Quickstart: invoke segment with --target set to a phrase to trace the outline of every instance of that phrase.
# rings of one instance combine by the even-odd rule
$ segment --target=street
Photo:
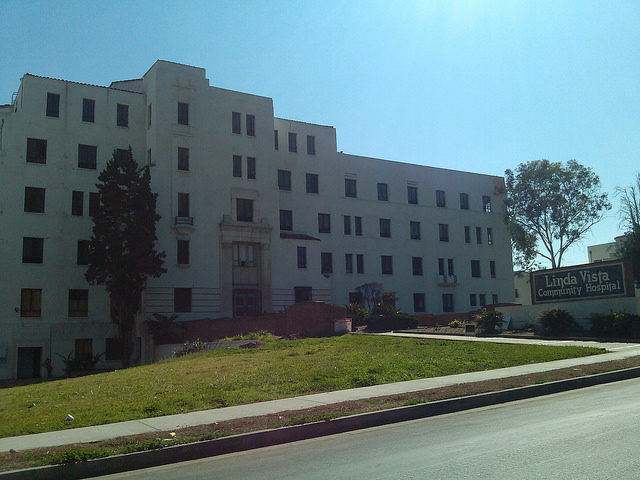
[[[375,428],[268,448],[103,477],[103,479],[287,479],[608,479],[640,479],[640,378],[548,396],[420,420]]]

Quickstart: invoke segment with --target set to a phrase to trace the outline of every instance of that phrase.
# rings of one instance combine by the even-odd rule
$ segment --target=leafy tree
[[[636,284],[640,286],[640,172],[636,176],[636,184],[623,188],[618,187],[616,192],[621,201],[619,212],[623,227],[626,231],[626,235],[617,253],[623,258],[627,258],[631,261],[633,268],[633,273]]]
[[[382,298],[383,293],[382,289],[383,285],[381,283],[371,282],[370,283],[366,283],[356,288],[356,292],[360,295],[362,305],[369,311],[371,311],[375,305],[382,302]]]
[[[570,246],[581,239],[590,228],[601,220],[606,212],[612,208],[605,193],[601,193],[599,177],[590,169],[573,160],[568,161],[565,168],[560,162],[555,163],[544,159],[519,164],[515,172],[509,169],[505,171],[507,195],[505,201],[507,210],[506,220],[510,227],[516,262],[520,261],[521,254],[530,261],[533,253],[549,261],[553,269],[561,266],[563,255]]]
[[[140,310],[142,293],[145,287],[147,276],[158,277],[167,270],[162,267],[165,253],[156,251],[154,244],[156,240],[156,222],[161,218],[156,212],[156,194],[150,190],[150,173],[148,167],[139,168],[132,155],[131,146],[126,155],[117,156],[115,150],[105,169],[101,172],[97,186],[100,199],[100,211],[93,218],[93,232],[89,248],[89,265],[85,275],[90,284],[104,285],[110,295],[112,320],[117,323],[122,350],[122,366],[128,368],[134,348],[134,336],[135,316]]]

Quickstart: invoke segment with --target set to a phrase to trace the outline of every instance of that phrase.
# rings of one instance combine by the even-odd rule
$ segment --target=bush
[[[208,345],[208,342],[203,342],[199,339],[192,341],[188,341],[184,343],[180,350],[176,350],[174,353],[174,357],[180,357],[186,355],[195,353],[206,350]]]
[[[376,304],[373,308],[371,312],[372,315],[394,316],[399,314],[400,310],[396,308],[395,304],[381,302]]]
[[[541,328],[540,333],[543,335],[550,335],[563,336],[580,332],[580,326],[575,321],[571,314],[565,310],[559,309],[554,309],[542,312],[538,318],[539,323]]]
[[[363,305],[359,303],[352,303],[346,306],[347,312],[347,316],[352,319],[352,328],[355,330],[356,327],[361,326],[365,324],[364,319],[369,313]]]
[[[466,323],[467,322],[457,319],[455,319],[449,323],[448,326],[452,328],[456,328],[465,327]]]
[[[384,331],[404,329],[411,329],[416,328],[418,323],[416,318],[405,314],[398,314],[394,315],[371,315],[365,318],[364,321],[367,326],[366,331]]]
[[[634,339],[640,338],[640,316],[621,312],[612,312],[609,314],[603,314],[595,313],[591,315],[591,332],[594,336],[599,337],[631,338]]]
[[[492,334],[496,333],[496,326],[501,327],[504,321],[503,318],[503,313],[494,310],[490,310],[483,308],[480,312],[473,316],[477,327],[482,334]]]

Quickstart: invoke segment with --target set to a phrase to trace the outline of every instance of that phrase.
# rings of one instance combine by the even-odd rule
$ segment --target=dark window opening
[[[96,192],[89,192],[89,217],[97,217],[100,213],[100,194]]]
[[[47,93],[47,97],[46,116],[51,117],[59,117],[59,113],[60,95],[52,93]]]
[[[412,221],[410,221],[410,238],[413,239],[419,240],[421,237],[420,226],[420,222]]]
[[[72,215],[79,216],[83,216],[83,192],[79,191],[72,191]]]
[[[319,185],[318,176],[317,174],[313,174],[307,173],[306,176],[306,192],[309,193],[316,193],[316,195],[319,191]]]
[[[87,99],[83,99],[82,112],[82,121],[94,123],[95,119],[95,100],[91,99]]]
[[[345,179],[345,196],[347,197],[356,198],[357,196],[356,180],[354,179]]]
[[[422,257],[412,257],[412,272],[414,276],[422,276],[423,274],[423,261]]]
[[[278,186],[280,190],[284,190],[289,191],[291,190],[291,172],[287,170],[278,170]]]
[[[254,157],[247,157],[247,178],[250,179],[256,179],[256,158]]]
[[[436,190],[436,206],[439,207],[446,207],[446,198],[445,191],[440,190]]]
[[[174,288],[174,312],[178,313],[182,312],[187,313],[192,311],[192,288]]]
[[[237,216],[237,221],[248,222],[253,222],[253,200],[248,199],[236,198]]]
[[[464,193],[460,193],[460,208],[463,209],[469,209],[469,198],[468,194]]]
[[[177,264],[190,264],[190,240],[177,240]]]
[[[408,186],[407,189],[408,199],[408,203],[411,204],[418,204],[418,192],[417,187],[413,186]]]
[[[233,155],[233,177],[241,178],[242,176],[242,157],[238,155]]]
[[[97,146],[78,144],[78,168],[92,169],[96,169],[97,163]]]
[[[43,263],[43,254],[44,238],[28,237],[23,237],[23,248],[22,263]]]
[[[321,252],[321,273],[324,274],[328,274],[333,273],[332,260],[332,253],[326,252]]]
[[[344,234],[347,235],[351,235],[351,218],[352,217],[344,215],[346,216],[343,216],[344,230]]]
[[[311,155],[315,155],[316,154],[315,143],[315,136],[313,136],[307,135],[307,154]]]
[[[330,214],[320,213],[318,215],[318,229],[319,233],[330,233],[331,229]]]
[[[89,265],[89,247],[90,243],[89,240],[77,240],[77,265]]]
[[[386,219],[380,218],[379,221],[380,237],[386,238],[390,238],[391,234],[390,219]]]
[[[381,255],[381,274],[392,275],[393,271],[392,256]]]
[[[288,150],[293,153],[297,152],[297,134],[295,133],[289,132],[288,135]]]
[[[377,192],[378,200],[381,201],[388,201],[388,185],[385,183],[377,183]]]
[[[183,125],[189,125],[189,105],[188,103],[184,103],[178,102],[177,118],[178,124]]]
[[[178,170],[187,171],[189,170],[189,159],[190,153],[189,148],[182,147],[178,147]]]
[[[297,267],[300,268],[307,268],[307,262],[306,247],[302,246],[298,246],[297,249]]]
[[[241,134],[241,113],[237,112],[232,112],[232,133],[237,134]]]
[[[439,224],[439,240],[444,242],[448,242],[449,240],[448,224]]]
[[[255,116],[251,114],[247,114],[246,117],[246,126],[247,136],[255,136]]]
[[[21,289],[21,300],[20,317],[41,317],[41,307],[42,289]]]
[[[414,293],[413,296],[413,308],[414,312],[425,312],[426,309],[425,304],[425,294],[421,293]]]
[[[280,210],[280,230],[289,231],[293,230],[292,211],[290,210]]]
[[[30,163],[35,163],[46,164],[47,156],[47,140],[43,139],[27,138],[27,150],[26,161]]]
[[[117,126],[124,127],[128,127],[129,119],[128,121],[129,105],[117,104]]]
[[[45,188],[31,187],[25,187],[24,202],[24,212],[41,213],[45,213]]]
[[[354,219],[355,235],[358,236],[362,236],[363,232],[362,227],[362,217],[359,216],[355,216]]]
[[[68,317],[88,317],[88,289],[70,289],[68,295]]]

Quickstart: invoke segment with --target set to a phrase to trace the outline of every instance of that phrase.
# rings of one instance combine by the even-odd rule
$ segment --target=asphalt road
[[[206,459],[103,477],[103,479],[280,479],[573,479],[640,479],[640,378],[548,396],[420,420]]]

